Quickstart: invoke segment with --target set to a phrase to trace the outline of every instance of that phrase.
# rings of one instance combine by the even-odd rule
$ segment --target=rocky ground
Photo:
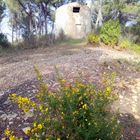
[[[125,127],[124,134],[124,140],[136,139],[139,140],[140,138],[140,79],[140,56],[128,51],[116,51],[118,50],[103,47],[95,48],[89,46],[77,45],[71,46],[63,45],[61,46],[56,46],[48,48],[34,49],[14,52],[14,53],[3,55],[0,58],[0,132],[2,135],[4,128],[8,127],[12,128],[18,135],[24,135],[24,131],[29,124],[33,122],[33,115],[28,113],[24,114],[18,109],[16,105],[9,100],[8,95],[12,93],[17,93],[18,95],[27,96],[34,100],[38,91],[39,83],[36,78],[36,75],[34,71],[34,65],[38,65],[39,70],[43,73],[45,82],[53,89],[57,84],[55,67],[57,67],[59,71],[64,77],[70,81],[79,77],[91,81],[94,85],[100,86],[101,80],[104,73],[109,73],[116,72],[117,75],[115,79],[115,89],[119,94],[119,100],[112,105],[114,109],[120,108],[121,116],[120,120]]]

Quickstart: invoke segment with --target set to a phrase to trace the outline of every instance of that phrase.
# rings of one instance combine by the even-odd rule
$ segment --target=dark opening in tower
[[[80,7],[73,7],[73,13],[79,13],[80,11]]]

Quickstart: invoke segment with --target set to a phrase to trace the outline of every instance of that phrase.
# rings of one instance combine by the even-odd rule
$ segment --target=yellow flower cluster
[[[79,92],[79,88],[75,88],[77,87],[73,88],[73,93],[78,93]]]
[[[65,84],[66,82],[67,81],[63,79],[61,80],[60,81],[61,84]]]
[[[30,132],[31,128],[30,127],[23,133],[28,134]]]
[[[9,140],[20,140],[15,136],[13,135],[13,131],[10,131],[9,128],[6,128],[5,131],[5,133],[4,133],[7,138],[9,138]]]
[[[35,105],[35,102],[31,101],[30,99],[26,97],[18,96],[14,93],[11,95],[10,94],[10,99],[17,103],[18,105],[18,107],[22,108],[22,109],[25,113],[29,111],[31,108],[31,107],[35,107],[36,103]]]
[[[38,124],[37,127],[38,129],[42,129],[43,127],[43,125],[42,124]]]
[[[34,128],[38,129],[42,129],[43,127],[43,125],[41,124],[37,124],[35,121],[33,125],[34,127]]]
[[[88,108],[87,104],[85,104],[81,107],[86,110],[88,109]]]
[[[10,128],[6,128],[5,133],[6,136],[9,136],[11,133],[12,132],[8,129]]]
[[[38,107],[36,109],[45,114],[47,114],[49,109],[47,109],[49,108],[45,106],[40,104],[39,106],[38,104]]]
[[[46,85],[42,82],[42,77],[40,76],[38,72],[39,78],[41,80],[40,89],[38,95],[38,102],[36,103],[32,101],[28,98],[26,97],[18,96],[14,93],[9,97],[16,103],[17,103],[20,108],[25,112],[30,111],[30,109],[33,109],[35,120],[31,128],[27,129],[24,133],[29,136],[31,140],[37,140],[42,138],[48,140],[52,139],[61,140],[61,135],[62,130],[67,134],[64,136],[68,139],[76,139],[75,135],[76,131],[73,133],[74,132],[68,129],[78,128],[81,131],[85,131],[84,127],[88,125],[90,130],[94,125],[96,129],[100,123],[98,120],[98,111],[100,114],[100,110],[104,109],[105,108],[99,106],[97,103],[101,103],[106,101],[106,99],[110,101],[111,94],[112,90],[113,89],[108,86],[103,92],[101,91],[96,91],[95,87],[89,84],[85,84],[81,82],[77,81],[77,82],[72,84],[69,86],[65,80],[61,79],[59,84],[60,88],[54,92],[48,90]],[[5,131],[5,135],[11,140],[16,140],[15,137],[8,128]],[[96,113],[96,115],[93,114]],[[112,130],[115,131],[115,129]],[[102,122],[102,117],[101,120]]]

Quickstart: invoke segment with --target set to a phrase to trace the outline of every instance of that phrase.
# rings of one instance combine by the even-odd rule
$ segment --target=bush
[[[137,24],[137,25],[132,26],[134,27],[128,27],[130,28],[126,29],[126,35],[127,33],[130,37],[131,35],[131,40],[135,43],[140,43],[140,20]]]
[[[47,35],[43,35],[36,39],[38,40],[36,41],[38,45],[39,46],[44,47],[49,46],[53,44],[54,44],[55,40],[55,38],[53,34],[49,34]]]
[[[132,44],[129,49],[133,50],[134,51],[139,54],[140,54],[140,44]]]
[[[123,49],[130,48],[132,44],[128,39],[123,39],[119,41],[119,45],[121,49]]]
[[[9,47],[9,43],[7,37],[7,36],[2,33],[0,33],[0,45],[2,48],[6,48]]]
[[[99,35],[93,34],[95,33],[90,33],[87,38],[88,39],[88,43],[94,44],[98,44],[100,40],[100,39]]]
[[[119,21],[116,21],[110,20],[106,22],[105,22],[102,28],[101,29],[100,34],[100,38],[103,43],[107,45],[113,46],[117,45],[120,34],[120,32],[121,30]]]
[[[127,38],[121,38],[119,41],[119,47],[122,49],[129,49],[135,51],[136,53],[140,53],[140,44],[136,44],[132,42]]]
[[[30,48],[28,49],[32,48],[45,47],[47,47],[53,45],[55,41],[55,38],[53,34],[46,34],[48,35],[36,36],[35,35],[30,37],[30,39],[27,39],[27,38],[22,41],[19,41],[15,46],[20,49],[26,49]]]
[[[118,140],[120,137],[120,125],[118,122],[117,115],[111,112],[109,107],[112,102],[116,99],[116,95],[112,93],[112,90],[109,86],[102,91],[100,90],[96,90],[94,86],[88,83],[84,83],[80,81],[78,81],[73,84],[68,83],[63,79],[59,79],[60,85],[59,89],[55,92],[51,92],[42,81],[42,77],[36,68],[40,82],[41,87],[38,96],[38,104],[25,97],[19,96],[13,94],[10,96],[13,101],[17,103],[19,107],[21,107],[24,112],[30,111],[31,107],[34,111],[35,121],[32,126],[27,130],[26,135],[28,135],[30,139],[37,140],[42,140],[46,139],[51,140],[61,140],[59,139],[66,140],[100,140],[98,139],[105,140]],[[6,137],[15,137],[12,131],[6,128],[5,133]]]

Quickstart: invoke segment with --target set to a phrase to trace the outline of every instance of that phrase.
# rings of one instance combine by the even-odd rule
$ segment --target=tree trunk
[[[103,17],[102,14],[102,0],[100,0],[99,3],[99,8],[96,22],[95,26],[96,30],[97,28],[102,26]]]
[[[12,45],[14,42],[14,25],[13,20],[14,20],[12,16]]]
[[[47,23],[47,3],[41,3],[42,9],[44,16],[44,24],[45,28],[44,26],[45,30],[45,32],[46,36],[48,32]]]
[[[47,21],[47,16],[45,12],[44,14],[45,26],[45,35],[49,34],[48,33],[48,29],[47,24],[48,26]]]

